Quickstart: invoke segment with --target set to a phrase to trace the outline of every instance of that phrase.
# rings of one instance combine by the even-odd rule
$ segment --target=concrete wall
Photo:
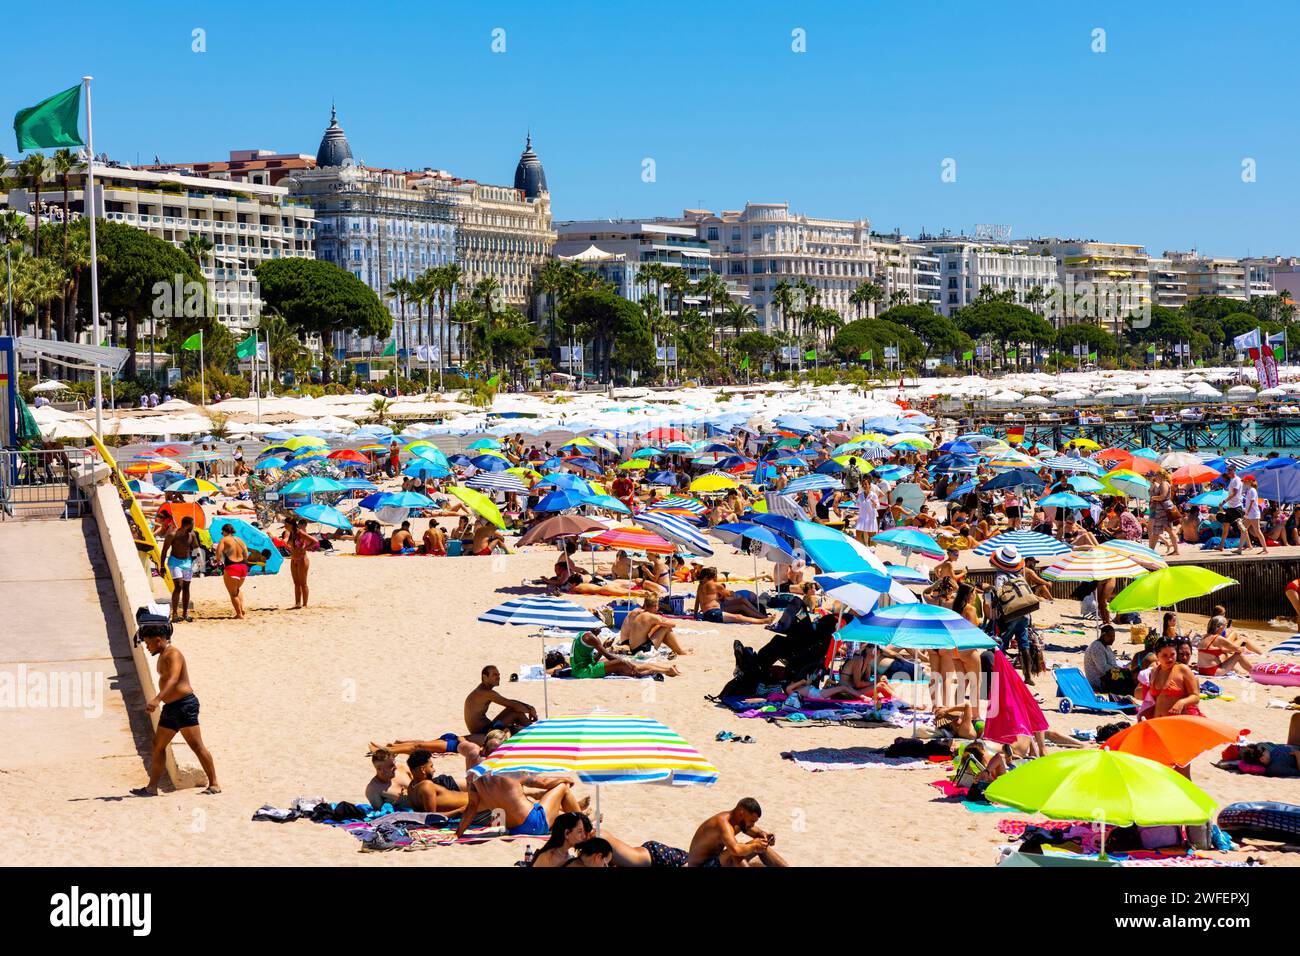
[[[151,573],[137,548],[117,491],[109,479],[109,469],[101,464],[90,476],[78,480],[88,497],[114,587],[125,630],[129,636],[136,632],[135,613],[138,608],[155,602]],[[175,788],[206,786],[206,778],[194,755],[177,734],[167,753],[167,776]],[[132,646],[132,654],[142,690],[147,701],[157,694],[159,684],[156,660],[143,645]],[[156,732],[161,711],[160,707],[148,716]]]

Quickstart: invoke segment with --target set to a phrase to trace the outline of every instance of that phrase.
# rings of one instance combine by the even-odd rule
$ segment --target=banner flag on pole
[[[236,354],[239,359],[251,359],[258,352],[258,339],[256,335],[250,335],[248,338],[240,342],[236,348]]]
[[[808,361],[815,361],[816,357],[816,349],[810,349],[804,353],[804,359]]]
[[[974,353],[970,350],[964,351],[962,357],[963,361],[972,361]]]
[[[185,340],[181,347],[185,350],[198,350],[202,349],[203,337],[202,331],[195,333]]]
[[[396,356],[397,352],[396,341],[396,337],[389,342],[379,356],[384,357]]]
[[[79,133],[79,117],[81,84],[53,95],[31,107],[20,110],[15,114],[13,126],[19,151],[85,145]]]
[[[749,369],[750,365],[750,359],[748,355],[743,357],[739,367],[740,370],[745,370]]]
[[[859,356],[860,360],[867,361],[873,361],[873,349],[865,349]]]

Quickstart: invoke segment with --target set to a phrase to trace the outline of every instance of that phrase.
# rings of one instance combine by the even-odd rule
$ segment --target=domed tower
[[[323,136],[316,157],[317,168],[348,166],[353,165],[353,158],[346,135],[338,123],[336,109],[332,104],[330,124]]]
[[[526,145],[517,165],[514,178],[514,188],[523,192],[527,199],[536,199],[549,193],[545,173],[540,160],[531,145],[531,134],[528,133]]]

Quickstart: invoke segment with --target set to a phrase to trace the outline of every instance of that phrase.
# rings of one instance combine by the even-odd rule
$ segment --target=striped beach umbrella
[[[337,480],[324,476],[310,475],[291,482],[279,489],[280,494],[289,495],[337,492],[347,490]]]
[[[211,482],[201,479],[191,477],[168,486],[167,491],[182,494],[210,494],[219,493],[221,489]]]
[[[483,491],[522,494],[527,494],[528,488],[516,475],[501,473],[478,473],[465,482],[466,486]]]
[[[591,543],[613,548],[653,553],[670,554],[676,552],[676,546],[653,532],[632,526],[621,526],[603,532],[590,538]]]
[[[531,596],[520,599],[508,601],[479,615],[478,620],[483,622],[504,625],[529,626],[571,631],[584,631],[602,626],[602,622],[587,609],[567,600],[544,596]]]
[[[556,717],[540,721],[516,733],[469,772],[472,776],[570,774],[587,784],[644,783],[680,786],[714,784],[719,772],[709,761],[674,731],[648,717],[599,713]]]
[[[1100,544],[1099,548],[1113,551],[1128,557],[1148,570],[1154,571],[1169,567],[1168,562],[1154,550],[1138,542],[1121,539],[1112,539]]]
[[[1025,530],[1006,531],[984,541],[973,549],[974,555],[987,556],[1007,545],[1014,546],[1022,557],[1033,557],[1037,558],[1052,557],[1068,553],[1072,550],[1069,545],[1052,536]]]
[[[941,606],[917,603],[891,606],[879,609],[864,617],[856,619],[835,633],[836,640],[924,650],[964,650],[996,646],[993,638],[952,610]]]
[[[684,519],[670,513],[660,512],[642,512],[635,517],[636,521],[670,542],[678,545],[690,553],[704,557],[711,557],[714,552],[708,541],[701,532]]]
[[[1271,649],[1268,653],[1300,654],[1300,635],[1282,642]]]
[[[1059,558],[1041,571],[1041,576],[1050,581],[1069,581],[1076,582],[1101,581],[1113,578],[1134,578],[1148,572],[1131,558],[1111,550],[1095,548],[1091,550],[1072,552]]]
[[[683,511],[698,516],[702,516],[707,513],[708,509],[704,503],[695,498],[684,496],[670,496],[654,503],[646,510],[672,510]]]
[[[1102,475],[1105,469],[1097,463],[1086,459],[1058,455],[1044,459],[1040,464],[1054,471],[1073,473],[1092,474],[1096,476]]]
[[[782,491],[785,494],[797,494],[811,491],[840,490],[844,487],[841,481],[828,475],[815,473],[791,480]]]

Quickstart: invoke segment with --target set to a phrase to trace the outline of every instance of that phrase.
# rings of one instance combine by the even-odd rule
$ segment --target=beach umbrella
[[[1172,452],[1163,456],[1160,460],[1160,464],[1165,468],[1170,470],[1182,468],[1191,465],[1197,465],[1203,463],[1199,456],[1193,453],[1187,452]]]
[[[739,483],[731,476],[720,474],[707,474],[693,480],[689,485],[689,489],[696,492],[709,493],[727,490],[738,487]]]
[[[527,494],[528,488],[517,476],[501,473],[496,474],[488,473],[478,473],[465,482],[466,486],[490,493],[502,493]]]
[[[628,505],[619,499],[607,494],[599,493],[598,494],[582,495],[581,500],[584,505],[628,515],[632,513]]]
[[[885,544],[898,550],[907,558],[914,552],[928,557],[939,558],[944,557],[944,550],[933,537],[917,529],[908,527],[897,527],[874,535],[872,539],[873,543]]]
[[[943,443],[937,447],[939,451],[964,455],[973,455],[977,453],[975,446],[962,440],[954,440]]]
[[[548,632],[581,632],[600,629],[604,624],[587,609],[570,601],[547,596],[530,596],[525,598],[508,601],[479,615],[478,621],[500,625],[529,626],[538,628],[538,635],[542,642],[544,706],[544,713],[549,717],[549,704],[548,681],[545,668],[545,641]]]
[[[553,774],[572,775],[596,788],[595,817],[599,833],[601,785],[613,784],[654,784],[674,786],[710,786],[717,781],[718,770],[684,739],[659,722],[646,717],[599,713],[548,718],[518,731],[469,772],[472,777],[503,774],[525,777]]]
[[[868,614],[876,608],[883,596],[888,596],[899,604],[913,604],[919,601],[914,593],[888,575],[873,570],[816,575],[814,580],[826,597],[839,602],[860,614]]]
[[[1126,465],[1134,456],[1130,451],[1116,447],[1110,447],[1097,451],[1092,457],[1093,460],[1105,463],[1115,464],[1121,466]]]
[[[538,481],[543,477],[540,473],[530,468],[521,466],[508,468],[504,474],[514,475],[524,481]]]
[[[220,493],[221,489],[211,482],[197,478],[187,478],[168,486],[167,491],[171,493],[202,495]]]
[[[525,546],[537,543],[547,543],[558,539],[578,536],[587,532],[604,530],[605,525],[594,519],[584,516],[559,514],[545,519],[529,528],[517,541],[518,546]]]
[[[466,446],[468,451],[491,450],[499,449],[502,445],[502,442],[496,438],[486,437],[477,440]],[[432,443],[424,442],[417,443],[413,442],[412,445],[419,444],[430,444]],[[408,445],[408,451],[412,447]]]
[[[709,542],[699,530],[683,519],[672,514],[663,512],[644,511],[635,516],[637,522],[666,540],[677,545],[693,554],[709,558],[714,552]]]
[[[131,479],[127,481],[128,488],[136,495],[153,496],[159,496],[163,494],[163,490],[152,483],[142,479]]]
[[[664,450],[653,446],[644,446],[634,450],[630,453],[632,458],[655,458],[665,454]]]
[[[1004,546],[1009,545],[1014,547],[1022,557],[1033,557],[1037,558],[1052,557],[1068,553],[1072,550],[1069,545],[1052,536],[1026,530],[1016,530],[1001,533],[978,544],[973,550],[973,554],[980,556],[989,556]]]
[[[665,554],[670,554],[676,552],[676,546],[654,532],[632,526],[622,526],[603,531],[589,539],[594,544],[619,549]]]
[[[264,564],[249,564],[249,575],[275,575],[283,564],[283,557],[268,534],[243,520],[234,518],[222,518],[212,523],[207,529],[198,530],[201,543],[211,548],[221,536],[223,528],[227,525],[231,526],[235,536],[245,543],[250,550],[264,552],[268,555]]]
[[[352,530],[352,524],[346,515],[334,508],[323,504],[309,504],[295,509],[295,513],[307,520],[344,530]]]
[[[941,606],[916,603],[879,608],[864,617],[857,618],[834,634],[837,640],[923,650],[967,650],[994,647],[996,642],[986,633],[952,610]]]
[[[645,470],[654,466],[652,461],[641,459],[631,459],[618,465],[618,470]]]
[[[279,489],[281,495],[292,495],[337,492],[347,490],[337,480],[325,476],[309,475],[291,482]]]
[[[1212,508],[1218,508],[1227,497],[1229,492],[1225,489],[1218,489],[1216,490],[1208,490],[1192,497],[1187,500],[1188,505],[1205,506]]]
[[[1221,476],[1221,472],[1197,462],[1196,464],[1186,465],[1173,472],[1171,476],[1172,483],[1177,485],[1208,484]]]
[[[1212,818],[1217,807],[1210,797],[1175,770],[1143,757],[1107,750],[1084,749],[1055,752],[1023,764],[995,780],[984,793],[988,801],[1059,820],[1093,820],[1101,825],[1101,855],[1105,858],[1105,826],[1169,826],[1202,824]]]
[[[1266,460],[1240,471],[1241,476],[1252,475],[1256,478],[1259,495],[1264,500],[1279,503],[1293,503],[1300,502],[1300,463],[1294,458],[1287,457]]]
[[[328,442],[325,439],[309,435],[298,435],[284,440],[280,443],[286,448],[296,451],[303,448],[323,448],[328,446]]]
[[[1280,643],[1271,649],[1268,653],[1300,654],[1300,634]]]
[[[901,583],[913,584],[930,583],[929,574],[922,569],[885,563],[885,570],[895,580]]]
[[[252,470],[258,471],[262,471],[274,469],[282,469],[287,467],[288,463],[286,459],[275,456],[260,459],[252,466]]]
[[[509,459],[492,454],[482,454],[471,459],[470,462],[475,468],[481,471],[496,472],[504,471],[513,465]]]
[[[1146,569],[1129,557],[1110,550],[1095,548],[1090,550],[1073,552],[1058,558],[1040,572],[1043,577],[1050,581],[1064,581],[1077,582],[1102,581],[1114,578],[1132,578],[1146,574]]]
[[[193,463],[222,460],[227,456],[219,452],[213,451],[193,451],[175,458],[178,462]],[[163,454],[161,451],[156,453]]]
[[[180,466],[176,463],[169,460],[151,459],[140,459],[129,463],[122,469],[126,474],[139,475],[156,474],[168,471],[180,471]]]
[[[1103,491],[1105,487],[1101,481],[1090,475],[1076,475],[1068,478],[1068,484],[1077,492],[1081,494],[1088,494]]]
[[[1090,503],[1079,495],[1069,492],[1058,492],[1046,496],[1039,500],[1038,505],[1042,507],[1056,507],[1070,509],[1087,509],[1091,507]]]
[[[1064,443],[1063,447],[1067,448],[1072,447],[1076,447],[1088,450],[1099,450],[1101,446],[1094,440],[1084,437],[1077,437],[1071,439]]]
[[[694,446],[687,442],[683,441],[674,441],[663,445],[663,452],[670,454],[692,454],[695,450]]]
[[[493,524],[500,529],[504,529],[505,522],[498,507],[488,498],[480,492],[468,487],[457,485],[452,485],[446,490],[473,511]]]
[[[1041,465],[1053,471],[1072,473],[1084,473],[1099,476],[1103,474],[1105,469],[1095,461],[1067,456],[1056,456],[1047,458],[1041,461]]]
[[[716,466],[734,455],[734,451],[730,453],[710,453],[700,455],[692,459],[692,464],[703,466]]]
[[[1150,494],[1150,484],[1149,480],[1131,469],[1117,469],[1105,474],[1102,479],[1108,486],[1127,496],[1146,499]]]
[[[974,472],[976,467],[974,460],[968,457],[959,455],[943,455],[930,464],[929,468],[932,473],[947,472]]]
[[[426,445],[415,450],[414,455],[418,458],[446,468],[450,471],[451,463],[445,453],[433,445]]]
[[[603,470],[601,466],[591,459],[584,457],[563,458],[563,465],[575,468],[598,475],[602,474]]]
[[[791,480],[782,491],[783,494],[797,494],[810,491],[835,490],[841,490],[843,486],[841,481],[824,474],[811,474]]]
[[[561,490],[575,491],[584,494],[591,493],[591,486],[586,480],[574,474],[563,472],[557,472],[547,475],[535,484],[534,488],[555,488]]]
[[[410,461],[402,470],[403,475],[425,479],[434,478],[445,478],[450,476],[450,470],[446,467],[424,459]]]
[[[684,511],[696,516],[703,516],[708,510],[707,506],[697,499],[687,496],[670,496],[654,503],[646,510],[671,510]]]
[[[383,493],[366,497],[359,503],[361,507],[377,510],[384,508],[397,508],[420,509],[433,507],[434,501],[423,493],[406,491],[406,492]]]
[[[1162,466],[1154,459],[1135,454],[1126,466],[1126,470],[1134,472],[1141,475],[1146,475],[1153,474],[1161,470]]]
[[[1154,449],[1147,447],[1141,447],[1133,451],[1133,456],[1138,457],[1145,458],[1154,462],[1158,462],[1162,455],[1162,453]]]
[[[1174,565],[1142,576],[1118,593],[1108,604],[1115,614],[1174,606],[1180,601],[1209,594],[1236,583],[1234,579],[1229,578],[1204,568],[1191,565]]]
[[[376,491],[378,486],[366,479],[355,477],[341,478],[340,483],[349,491],[357,490]]]
[[[871,470],[874,475],[879,478],[888,481],[897,481],[909,477],[913,474],[914,470],[912,466],[888,465],[872,469],[869,467],[863,471]]]
[[[1113,735],[1100,745],[1103,749],[1131,754],[1149,759],[1168,766],[1186,766],[1208,749],[1237,741],[1241,733],[1232,726],[1200,716],[1181,714],[1153,718],[1139,722]]]
[[[1028,467],[1013,467],[989,479],[985,484],[986,490],[996,490],[1006,488],[1028,487],[1040,492],[1044,487],[1044,480]]]
[[[558,512],[580,507],[584,504],[585,495],[581,492],[574,490],[561,490],[551,491],[540,499],[532,510],[536,512]]]
[[[759,524],[746,522],[735,522],[715,526],[711,531],[715,536],[741,550],[748,550],[754,559],[754,572],[757,579],[757,561],[760,550],[765,560],[778,561],[793,561],[794,555],[792,548],[781,536],[771,529]]]
[[[1138,542],[1115,538],[1097,545],[1101,549],[1113,551],[1129,558],[1149,571],[1159,570],[1169,567],[1168,562],[1154,550],[1149,547]]]
[[[652,485],[662,485],[672,487],[676,487],[677,481],[676,473],[665,470],[651,474],[645,479],[647,484]]]
[[[326,457],[332,460],[360,464],[369,464],[371,460],[368,456],[356,450],[350,449],[341,449],[330,452]]]

